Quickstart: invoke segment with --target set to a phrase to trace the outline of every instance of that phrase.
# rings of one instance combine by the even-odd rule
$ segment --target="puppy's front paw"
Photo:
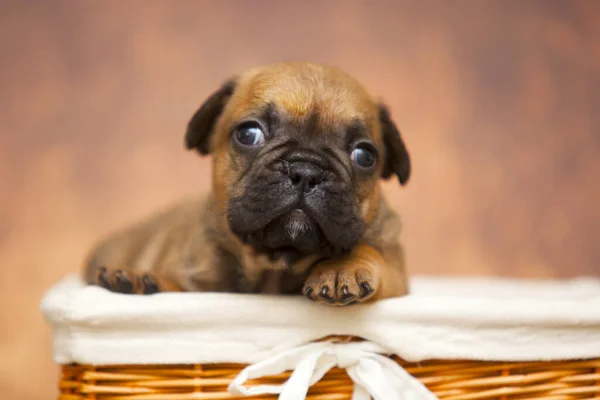
[[[305,284],[303,290],[304,295],[311,300],[330,305],[337,306],[345,306],[367,301],[375,295],[379,287],[380,281],[377,267],[368,265],[353,265],[347,259],[342,262],[332,260],[328,260],[317,264],[313,267]]]
[[[92,284],[102,287],[110,291],[125,294],[151,294],[159,292],[158,286],[154,278],[148,274],[139,275],[132,271],[124,269],[111,269],[104,267],[97,267],[96,271],[95,280]]]

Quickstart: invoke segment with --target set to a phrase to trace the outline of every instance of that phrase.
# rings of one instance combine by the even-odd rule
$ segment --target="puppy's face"
[[[206,101],[190,121],[186,138],[187,148],[195,148],[202,154],[212,153],[214,160],[213,182],[215,195],[232,233],[244,243],[273,260],[284,259],[288,265],[306,256],[332,256],[346,253],[360,240],[377,211],[379,200],[378,180],[396,174],[403,185],[409,179],[410,163],[407,151],[385,107],[377,104],[354,79],[337,69],[306,63],[274,65],[254,70],[226,83]]]

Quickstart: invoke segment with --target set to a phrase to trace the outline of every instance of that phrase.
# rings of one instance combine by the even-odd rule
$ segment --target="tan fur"
[[[381,149],[383,145],[378,119],[377,103],[359,83],[339,69],[306,63],[284,63],[251,70],[237,78],[235,92],[226,105],[214,128],[211,145],[213,160],[213,186],[211,194],[206,199],[191,199],[175,205],[138,224],[118,232],[101,241],[91,254],[86,264],[85,277],[89,283],[98,283],[102,278],[114,288],[115,272],[122,269],[133,284],[133,293],[143,293],[139,281],[150,276],[162,290],[207,291],[222,291],[228,289],[222,285],[224,271],[218,268],[223,261],[217,247],[225,249],[241,261],[244,277],[251,283],[258,281],[265,271],[283,270],[284,266],[270,261],[242,243],[229,229],[227,219],[227,203],[233,192],[233,184],[239,177],[235,156],[231,153],[229,143],[229,129],[233,121],[246,117],[265,102],[273,103],[284,109],[289,117],[302,121],[311,110],[317,110],[320,119],[317,123],[326,125],[332,121],[351,122],[355,117],[368,122],[374,143]],[[407,292],[403,254],[397,239],[398,223],[394,213],[389,210],[381,194],[378,179],[373,177],[356,188],[363,219],[368,227],[361,244],[345,257],[323,261],[313,266],[317,257],[304,260],[291,268],[298,273],[313,267],[304,289],[313,288],[312,299],[336,305],[344,304],[342,289],[355,297],[351,301],[363,301],[401,295]],[[315,295],[326,282],[332,289],[331,302]],[[357,281],[367,280],[374,291],[363,298]],[[102,265],[106,270],[97,270]],[[272,288],[266,292],[278,291]]]

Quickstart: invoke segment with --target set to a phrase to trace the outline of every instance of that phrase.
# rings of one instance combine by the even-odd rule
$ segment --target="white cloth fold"
[[[386,355],[391,352],[376,344],[367,342],[347,343],[317,342],[281,353],[276,356],[247,367],[230,383],[229,390],[232,395],[251,396],[269,394],[279,394],[279,400],[304,400],[310,387],[316,383],[331,369],[337,366],[346,370],[354,385],[352,400],[388,400],[392,399],[413,400],[433,400],[438,399],[427,388]],[[247,381],[276,375],[289,370],[293,371],[289,379],[281,385],[262,385],[249,387],[243,386]]]
[[[348,335],[360,337],[377,344],[408,361],[435,359],[463,359],[517,361],[573,359],[600,357],[600,281],[595,279],[547,281],[478,279],[416,278],[411,280],[412,293],[406,297],[342,308],[329,307],[313,303],[299,296],[250,295],[207,293],[164,293],[148,296],[119,295],[97,287],[86,286],[79,278],[69,277],[48,291],[42,305],[44,315],[53,328],[54,360],[59,363],[108,364],[158,364],[233,363],[253,364],[331,335]]]

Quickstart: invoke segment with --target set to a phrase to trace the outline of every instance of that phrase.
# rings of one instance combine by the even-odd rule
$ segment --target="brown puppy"
[[[410,176],[410,159],[402,139],[385,106],[377,103],[357,81],[338,69],[307,63],[283,63],[255,69],[227,82],[206,100],[190,121],[185,138],[187,148],[213,156],[213,190],[206,199],[186,201],[106,239],[92,253],[86,265],[86,281],[120,293],[153,293],[163,291],[219,291],[253,293],[303,294],[312,300],[330,305],[348,305],[369,300],[404,295],[407,291],[403,252],[398,242],[399,222],[381,195],[379,179],[396,175],[402,185]]]

